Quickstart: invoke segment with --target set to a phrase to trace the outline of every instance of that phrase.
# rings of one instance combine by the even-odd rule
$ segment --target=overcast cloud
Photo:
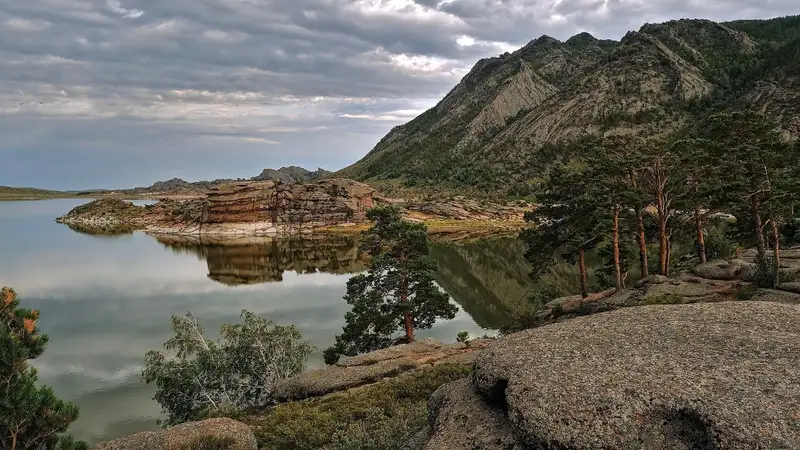
[[[796,0],[199,0],[0,0],[0,185],[22,185],[66,189],[144,185],[176,176],[191,180],[254,176],[263,168],[293,164],[313,168],[339,169],[365,155],[386,132],[432,106],[467,72],[477,59],[513,50],[544,33],[563,40],[584,30],[598,37],[616,39],[645,23],[690,16],[721,20],[770,17],[799,13]]]

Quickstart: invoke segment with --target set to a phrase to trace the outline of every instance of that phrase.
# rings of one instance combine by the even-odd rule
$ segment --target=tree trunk
[[[774,265],[773,279],[776,286],[780,283],[780,236],[779,232],[778,227],[774,218],[771,221],[773,244],[773,249],[774,253],[773,257]]]
[[[668,274],[668,252],[667,233],[666,229],[667,219],[665,212],[664,192],[660,187],[657,193],[657,205],[659,234],[659,270],[662,275],[667,276]]]
[[[670,267],[669,266],[671,255],[671,240],[669,234],[666,239],[666,262],[664,275],[669,276]]]
[[[404,327],[406,336],[408,343],[414,342],[414,328],[411,314],[411,310],[405,310],[403,314],[404,318]],[[408,280],[405,276],[403,279],[402,290],[400,296],[401,303],[406,304],[408,300]],[[404,260],[406,259],[402,258]]]
[[[613,255],[615,270],[615,287],[617,291],[622,290],[622,279],[620,259],[619,240],[619,207],[615,205],[613,213],[613,226],[612,235]]]
[[[666,227],[666,221],[659,217],[659,273],[667,277],[668,273],[668,243]]]
[[[641,276],[643,278],[647,278],[649,275],[649,271],[647,253],[647,249],[643,215],[641,210],[637,210],[637,230],[639,247]]]
[[[579,265],[580,280],[581,294],[583,298],[589,297],[588,296],[587,277],[586,273],[585,258],[585,252],[584,248],[580,248],[579,251],[578,265]]]
[[[641,208],[636,208],[637,230],[637,238],[639,245],[640,266],[641,274],[641,278],[647,278],[649,275],[649,270],[647,256],[647,252],[646,239],[644,227],[644,220]],[[630,184],[635,191],[638,188],[634,171],[629,169]]]
[[[409,343],[414,342],[414,329],[411,315],[411,311],[404,311],[404,326],[407,339]]]
[[[760,202],[754,195],[750,205],[754,216],[755,234],[757,253],[758,260],[762,262],[766,260],[766,247],[763,230],[763,223],[760,214]]]
[[[698,249],[698,255],[701,263],[707,263],[707,258],[705,248],[704,236],[703,229],[703,223],[699,205],[697,206],[695,208],[695,215]]]

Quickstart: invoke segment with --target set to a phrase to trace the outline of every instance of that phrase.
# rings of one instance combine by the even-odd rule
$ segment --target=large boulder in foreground
[[[200,448],[224,448],[230,450],[257,450],[257,443],[254,435],[250,427],[238,421],[226,418],[215,418],[201,421],[185,423],[164,430],[138,433],[115,440],[102,443],[95,446],[93,450],[196,450]],[[207,447],[202,447],[203,443]]]
[[[799,306],[762,302],[725,302],[627,308],[520,332],[497,341],[477,357],[472,383],[450,384],[435,393],[436,405],[468,404],[454,413],[441,406],[431,408],[429,440],[415,448],[424,448],[446,436],[459,436],[446,441],[449,449],[557,448],[562,449],[657,449],[800,449],[800,320]],[[506,427],[515,443],[488,441],[480,432],[474,441],[464,443],[464,437],[476,430],[474,423],[498,421],[497,408],[505,410]],[[441,416],[455,413],[456,421]]]

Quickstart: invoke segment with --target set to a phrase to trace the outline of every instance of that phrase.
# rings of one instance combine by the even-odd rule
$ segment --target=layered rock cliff
[[[297,232],[331,225],[358,224],[366,221],[366,211],[375,205],[373,197],[375,191],[367,185],[347,179],[329,179],[306,184],[288,184],[278,181],[250,182],[238,182],[212,187],[204,198],[183,201],[163,200],[153,205],[139,206],[116,199],[106,199],[79,206],[56,221],[75,226],[112,228],[117,227],[142,229],[154,233],[192,235],[269,235]]]

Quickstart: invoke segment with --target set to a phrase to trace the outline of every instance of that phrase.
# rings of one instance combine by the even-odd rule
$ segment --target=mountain
[[[164,181],[159,181],[148,187],[139,187],[121,191],[126,194],[132,194],[136,195],[149,193],[192,194],[200,194],[217,185],[229,183],[237,181],[247,181],[244,179],[219,179],[211,181],[207,181],[189,182],[179,178],[174,178]],[[264,169],[258,176],[250,178],[250,181],[256,181],[279,180],[288,184],[309,182],[326,177],[332,173],[323,169],[319,168],[315,171],[310,171],[297,166],[291,166],[278,169]]]
[[[392,129],[363,159],[335,174],[367,182],[384,189],[397,188],[420,192],[446,189],[476,195],[526,195],[554,161],[571,159],[569,142],[587,134],[612,131],[645,135],[666,135],[679,131],[713,110],[756,108],[773,116],[792,139],[800,135],[800,15],[768,20],[747,20],[723,23],[686,19],[657,24],[645,24],[639,31],[627,33],[620,41],[601,40],[583,32],[563,42],[544,35],[512,53],[480,60],[464,78],[439,103],[410,122]]]
[[[291,166],[278,169],[264,169],[261,174],[251,179],[253,181],[264,181],[277,179],[287,183],[300,183],[317,180],[326,177],[332,173],[332,172],[319,168],[315,171],[310,171],[301,167],[295,166]]]

